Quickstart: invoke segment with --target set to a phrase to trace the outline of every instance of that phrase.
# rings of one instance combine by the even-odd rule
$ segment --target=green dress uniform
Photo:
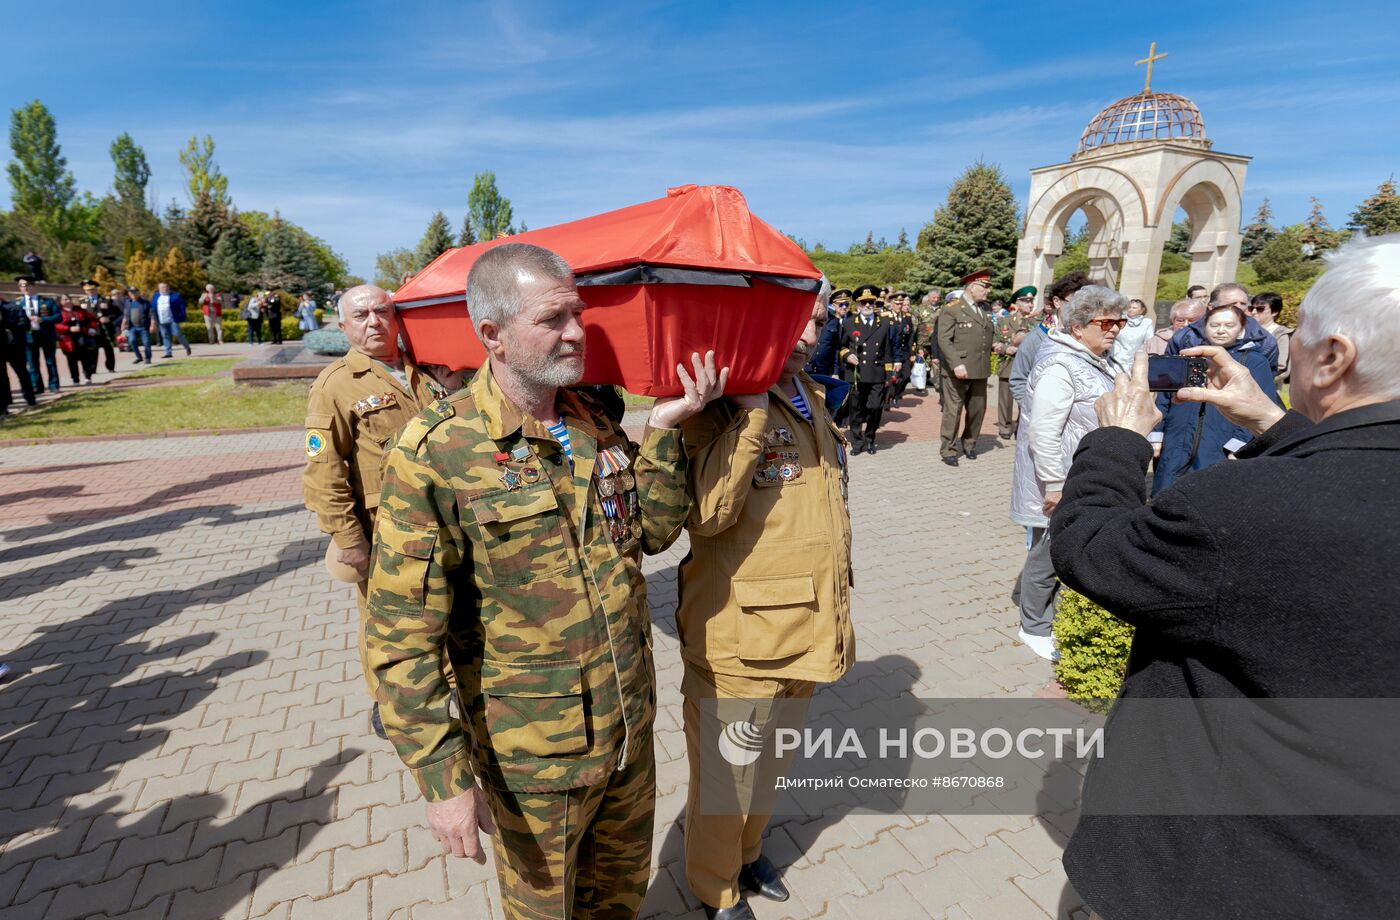
[[[1019,408],[1011,391],[1009,381],[1014,357],[1021,342],[1034,324],[1034,319],[1014,309],[1009,315],[997,319],[994,348],[998,357],[997,419],[999,436],[1003,439],[1009,439],[1015,434],[1019,419]]]
[[[942,381],[943,407],[940,453],[944,458],[957,457],[960,451],[975,457],[976,442],[985,415],[987,379],[991,374],[990,359],[995,329],[993,320],[983,308],[965,295],[944,306],[938,315],[935,336],[942,361]],[[953,370],[960,365],[966,369],[966,378],[956,378]]]
[[[517,406],[496,386],[489,359],[467,388],[433,404],[408,425],[387,457],[376,527],[366,640],[386,732],[426,800],[442,801],[480,784],[499,830],[493,842],[504,911],[508,918],[630,918],[639,914],[649,879],[655,790],[652,732],[655,704],[650,622],[640,555],[662,551],[676,539],[689,511],[680,431],[647,429],[639,448],[591,399],[560,389],[555,406],[568,431],[569,456],[543,423]],[[445,656],[460,689],[461,720],[449,711],[450,685],[440,665]]]

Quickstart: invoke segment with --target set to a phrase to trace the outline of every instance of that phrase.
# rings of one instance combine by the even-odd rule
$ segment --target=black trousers
[[[869,383],[863,382],[856,383],[853,391],[848,397],[850,438],[854,449],[864,450],[874,447],[876,434],[882,421],[885,385],[883,381]]]
[[[66,352],[65,355],[71,379],[75,385],[80,383],[80,370],[86,379],[91,380],[92,376],[96,371],[97,361],[97,351],[95,347],[76,349],[71,352]]]
[[[283,340],[282,336],[281,311],[274,313],[270,313],[267,318],[269,325],[270,340],[272,344],[282,344]]]
[[[103,327],[99,332],[97,339],[98,347],[102,350],[106,369],[109,373],[115,371],[115,359],[114,334],[110,332],[110,327]],[[96,361],[96,356],[94,352],[94,369]]]
[[[26,349],[24,345],[3,345],[3,366],[0,366],[0,408],[7,409],[14,401],[9,374],[5,367],[13,371],[16,378],[20,383],[21,390],[25,403],[31,406],[36,405],[36,396],[32,380],[27,365]]]

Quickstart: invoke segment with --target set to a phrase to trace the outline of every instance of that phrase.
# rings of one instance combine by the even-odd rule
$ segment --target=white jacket
[[[1028,381],[1028,397],[1019,424],[1010,516],[1017,523],[1030,527],[1047,527],[1042,505],[1046,492],[1062,491],[1075,450],[1084,435],[1098,426],[1093,403],[1113,386],[1112,370],[1106,358],[1095,355],[1070,334],[1057,329],[1051,331]]]
[[[1116,373],[1131,374],[1134,355],[1145,347],[1155,331],[1154,321],[1146,314],[1138,317],[1128,317],[1126,326],[1120,330],[1109,355],[1109,361]]]

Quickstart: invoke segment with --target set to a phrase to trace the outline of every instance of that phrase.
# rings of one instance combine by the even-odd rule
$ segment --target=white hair
[[[386,300],[393,306],[392,297],[383,289],[373,285],[364,284],[352,287],[343,293],[339,299],[336,306],[338,316],[341,322],[348,322],[347,309],[351,308],[364,298],[368,298],[372,302]]]
[[[519,287],[537,278],[573,282],[573,271],[561,257],[549,250],[527,243],[508,243],[489,250],[477,259],[469,272],[466,288],[469,315],[475,330],[480,337],[482,322],[489,321],[502,330],[522,309]]]
[[[1302,302],[1297,335],[1303,344],[1313,347],[1332,335],[1343,335],[1356,346],[1357,356],[1353,371],[1362,390],[1372,396],[1400,397],[1400,232],[1369,238],[1359,235],[1328,256],[1328,268],[1309,289]]]

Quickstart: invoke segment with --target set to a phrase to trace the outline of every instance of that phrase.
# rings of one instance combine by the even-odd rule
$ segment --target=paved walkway
[[[423,824],[422,803],[391,750],[367,732],[365,694],[354,647],[351,591],[322,572],[324,541],[300,502],[301,437],[294,431],[242,435],[0,448],[0,657],[20,673],[0,691],[0,911],[8,920],[97,916],[169,918],[500,918],[492,867],[444,858]],[[1005,599],[1021,558],[1021,534],[1005,515],[1012,452],[988,437],[982,459],[951,470],[936,461],[936,401],[930,397],[893,412],[879,454],[853,458],[851,497],[856,532],[854,608],[860,663],[842,683],[820,690],[815,707],[849,708],[902,689],[921,696],[1031,697],[1051,683],[1050,666],[1015,643],[1016,613]],[[765,845],[796,894],[787,904],[751,901],[758,918],[1081,918],[1085,911],[1065,881],[1059,858],[1074,806],[1050,800],[1037,816],[827,816],[816,821],[776,820]],[[684,885],[679,827],[686,772],[678,686],[681,669],[674,629],[675,567],[686,548],[684,542],[647,563],[656,628],[658,696],[656,872],[644,917],[702,917]]]

